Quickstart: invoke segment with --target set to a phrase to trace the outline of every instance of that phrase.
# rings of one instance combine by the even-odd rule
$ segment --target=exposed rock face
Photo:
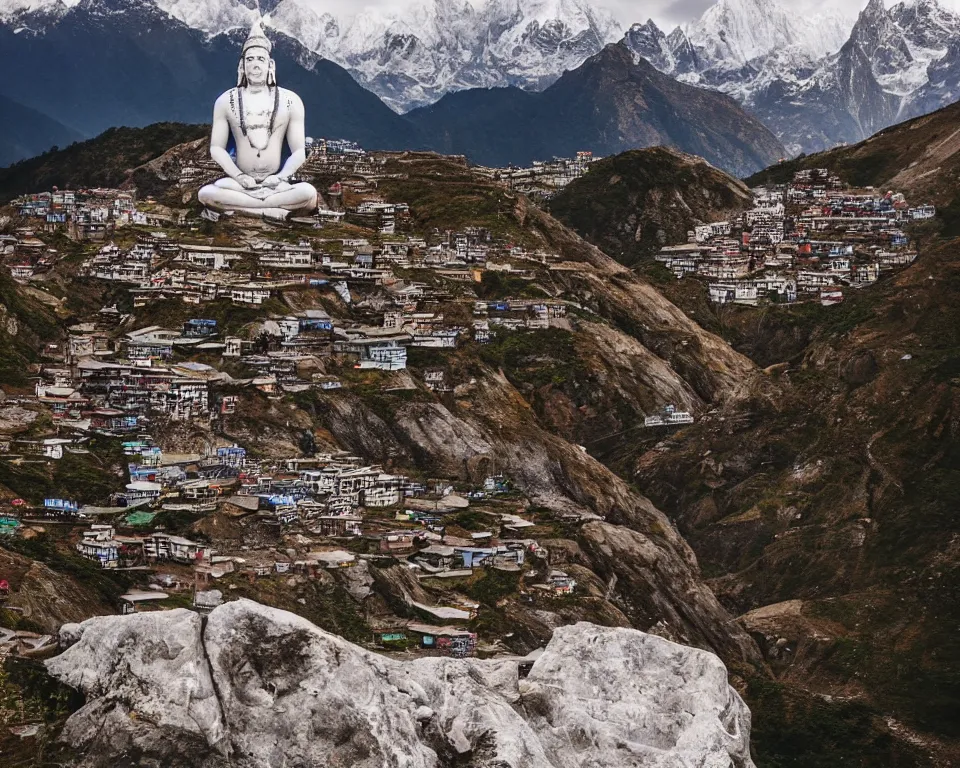
[[[76,622],[92,616],[111,612],[111,608],[93,588],[54,570],[43,564],[6,549],[0,548],[0,572],[9,583],[11,590],[3,607],[16,609],[22,617],[46,632],[55,634],[60,626],[68,622]]]
[[[164,765],[249,767],[347,765],[357,768],[437,768],[450,765],[490,768],[615,768],[619,766],[753,766],[749,751],[750,712],[727,682],[726,670],[715,656],[632,630],[606,629],[584,624],[559,628],[526,679],[518,680],[515,661],[430,658],[401,663],[363,650],[293,615],[241,599],[213,610],[204,627],[199,616],[185,610],[96,619],[63,628],[61,641],[72,646],[46,665],[53,676],[85,693],[89,702],[69,719],[63,738],[85,753],[82,766],[144,765],[160,759]]]

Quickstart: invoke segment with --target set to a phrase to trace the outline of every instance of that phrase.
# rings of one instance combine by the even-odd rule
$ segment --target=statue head
[[[260,18],[257,18],[252,25],[248,37],[243,46],[238,67],[238,87],[245,87],[249,85],[266,85],[271,87],[276,85],[275,64],[271,56],[272,45],[263,30]]]

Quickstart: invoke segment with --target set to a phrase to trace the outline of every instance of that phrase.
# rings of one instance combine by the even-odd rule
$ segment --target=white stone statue
[[[243,46],[238,71],[238,86],[223,93],[215,102],[209,154],[228,176],[200,189],[198,196],[201,203],[213,209],[263,217],[284,219],[293,212],[310,213],[317,207],[318,195],[314,186],[303,182],[291,184],[289,179],[306,160],[304,105],[298,95],[277,85],[271,44],[258,19],[253,24],[249,35]],[[228,154],[227,145],[231,131],[236,145],[236,161]],[[281,169],[281,157],[284,140],[288,143],[291,154]]]

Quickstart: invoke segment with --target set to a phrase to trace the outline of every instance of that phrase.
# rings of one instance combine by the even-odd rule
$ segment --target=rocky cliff
[[[61,641],[69,649],[46,664],[51,675],[86,694],[87,703],[69,719],[62,738],[83,753],[82,766],[142,765],[152,761],[181,766],[269,766],[348,765],[357,768],[405,767],[574,768],[597,766],[753,765],[749,752],[750,712],[727,682],[726,670],[715,656],[632,630],[604,629],[583,623],[558,629],[525,678],[519,679],[517,659],[481,661],[432,658],[400,661],[366,652],[294,615],[241,599],[216,608],[206,620],[187,610],[94,619],[62,628]]]

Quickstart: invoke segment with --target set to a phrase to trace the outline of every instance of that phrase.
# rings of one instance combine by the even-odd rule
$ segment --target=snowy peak
[[[35,0],[0,0],[0,22],[15,26],[23,24],[34,29],[39,25],[35,22],[60,19],[78,0]]]
[[[351,70],[357,79],[399,111],[431,103],[445,93],[466,88],[512,85],[539,90],[551,84],[563,71],[576,68],[605,45],[619,39],[622,33],[618,24],[609,13],[595,9],[588,0],[489,0],[478,9],[465,0],[435,0],[413,6],[394,16],[368,10],[341,22],[342,34],[319,51]]]
[[[308,49],[325,55],[331,43],[340,37],[340,27],[338,21],[329,14],[319,15],[313,10],[297,0],[281,0],[269,13],[265,19],[268,26],[292,38],[297,39]]]
[[[960,16],[944,8],[935,0],[913,0],[901,3],[888,10],[882,0],[871,0],[858,19],[844,53],[869,63],[870,70],[877,82],[886,92],[902,97],[908,96],[928,83],[930,67],[945,56],[950,45],[960,34]]]
[[[671,46],[666,36],[652,20],[648,20],[645,24],[634,24],[626,33],[622,42],[628,49],[650,62],[656,68],[664,72],[674,72],[677,67]]]
[[[901,28],[910,45],[920,48],[944,51],[960,36],[960,15],[943,7],[935,0],[914,0],[896,5],[890,9],[889,16],[896,25]]]
[[[780,4],[777,0],[719,0],[716,4],[707,9],[699,20],[690,25],[685,33],[704,61],[720,68],[739,68],[744,64],[791,47],[797,47],[815,59],[836,51],[843,45],[853,24],[853,18],[838,11],[802,16]]]
[[[245,3],[240,0],[204,0],[200,3],[195,0],[153,0],[154,4],[163,11],[190,27],[212,36],[235,28],[248,26],[258,11],[255,0]]]
[[[718,63],[725,62],[732,66],[737,67],[769,52],[778,47],[788,46],[797,41],[798,33],[794,20],[778,3],[759,0],[719,0],[716,4],[707,9],[701,18],[689,28],[687,35],[691,43],[703,52],[704,58]]]

